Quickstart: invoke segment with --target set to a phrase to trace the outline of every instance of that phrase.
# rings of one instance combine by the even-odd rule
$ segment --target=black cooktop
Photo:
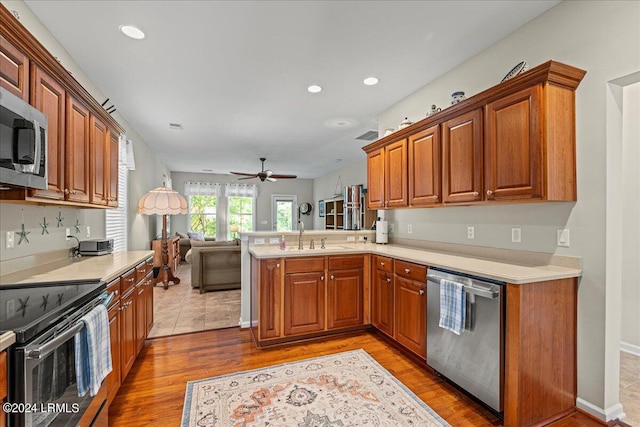
[[[86,302],[100,295],[106,288],[106,282],[99,280],[70,281],[26,284],[18,284],[0,285],[0,332],[13,331],[16,335],[16,344],[26,343],[76,310]]]

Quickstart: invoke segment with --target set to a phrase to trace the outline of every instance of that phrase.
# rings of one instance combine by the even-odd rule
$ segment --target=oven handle
[[[60,344],[66,341],[82,330],[84,327],[84,322],[79,322],[68,329],[63,333],[57,336],[36,348],[28,352],[26,356],[27,359],[39,359],[47,355],[57,348]]]

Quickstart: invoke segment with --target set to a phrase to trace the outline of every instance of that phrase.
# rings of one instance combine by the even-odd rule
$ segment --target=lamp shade
[[[232,224],[234,225],[230,225],[229,230],[230,232],[234,232],[235,233],[239,232],[239,226],[236,224]]]
[[[166,187],[159,187],[150,191],[141,198],[138,204],[138,213],[146,215],[168,215],[187,214],[187,203],[184,197],[174,190]]]

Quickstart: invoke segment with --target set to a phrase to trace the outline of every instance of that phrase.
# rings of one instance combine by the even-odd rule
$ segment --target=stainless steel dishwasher
[[[497,412],[503,412],[504,358],[504,283],[439,269],[429,269],[427,275],[427,364],[439,373],[471,394]],[[464,330],[458,335],[439,326],[440,310],[440,287],[442,280],[449,280],[463,285],[466,297]]]

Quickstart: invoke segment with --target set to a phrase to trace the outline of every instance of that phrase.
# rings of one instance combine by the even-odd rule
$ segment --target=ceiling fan
[[[264,170],[264,163],[267,159],[263,157],[260,159],[262,163],[262,169],[260,172],[253,174],[249,173],[235,172],[229,172],[232,174],[245,176],[242,178],[237,178],[240,180],[258,178],[262,181],[267,181],[274,182],[278,179],[288,179],[297,178],[297,175],[275,174],[270,170]]]

